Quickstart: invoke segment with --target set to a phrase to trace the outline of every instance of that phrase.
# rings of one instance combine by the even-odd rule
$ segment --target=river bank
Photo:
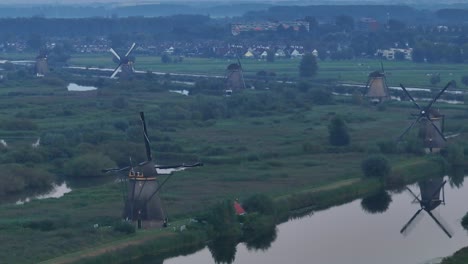
[[[204,246],[208,240],[213,239],[204,228],[190,228],[190,221],[186,219],[172,223],[171,228],[162,230],[148,230],[138,231],[136,235],[126,239],[99,246],[94,249],[78,252],[47,261],[42,263],[129,263],[134,259],[150,254],[155,260],[181,254],[184,250],[187,254]],[[275,209],[280,215],[276,224],[284,222],[292,217],[296,217],[333,206],[339,205],[367,195],[376,191],[381,188],[381,184],[375,180],[355,178],[347,180],[339,181],[328,185],[302,190],[298,192],[274,198]],[[398,178],[401,184],[405,185],[427,177],[440,176],[443,171],[441,164],[427,159],[420,159],[407,163],[394,166],[390,179]],[[184,232],[179,231],[181,226],[188,227]]]

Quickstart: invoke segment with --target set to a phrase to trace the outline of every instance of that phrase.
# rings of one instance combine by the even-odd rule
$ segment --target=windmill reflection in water
[[[407,189],[414,198],[413,202],[418,202],[421,208],[414,214],[411,218],[403,227],[399,232],[405,235],[412,229],[417,221],[414,220],[419,216],[422,211],[426,212],[450,239],[452,237],[451,233],[432,212],[435,209],[440,205],[445,203],[444,187],[447,182],[441,177],[418,182],[420,190],[420,197],[414,194],[414,193],[411,189],[407,187]]]

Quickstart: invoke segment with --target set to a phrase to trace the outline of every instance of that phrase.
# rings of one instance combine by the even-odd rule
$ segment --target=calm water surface
[[[277,226],[277,237],[266,250],[249,250],[244,243],[238,244],[235,249],[235,257],[233,263],[284,264],[299,264],[303,263],[336,264],[348,263],[357,264],[410,264],[431,263],[452,254],[459,249],[468,245],[468,234],[460,225],[461,219],[468,210],[468,186],[452,187],[448,182],[445,186],[445,195],[446,205],[441,205],[432,211],[452,232],[453,237],[449,238],[428,215],[425,211],[420,212],[422,216],[419,222],[415,222],[412,230],[405,236],[399,232],[404,225],[416,212],[420,207],[419,203],[412,203],[413,199],[408,190],[398,194],[393,194],[387,211],[383,213],[371,214],[364,211],[361,205],[361,199],[322,211],[316,212],[309,216],[287,222]],[[165,264],[204,264],[215,263],[210,250],[207,247],[191,255],[171,258],[164,261]],[[409,186],[415,193],[419,194],[418,184]]]

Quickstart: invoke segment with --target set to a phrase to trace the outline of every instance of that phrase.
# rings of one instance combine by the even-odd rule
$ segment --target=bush
[[[344,121],[341,117],[337,116],[334,116],[331,120],[329,126],[328,125],[329,137],[329,141],[331,145],[338,146],[344,146],[349,144],[350,142],[350,137],[348,133],[348,129]]]
[[[255,194],[245,199],[242,204],[244,209],[248,212],[257,212],[261,214],[268,215],[274,215],[275,213],[275,209],[273,200],[269,197],[263,194]]]
[[[117,165],[109,157],[104,155],[100,153],[93,153],[76,157],[65,163],[64,168],[64,174],[68,176],[80,178],[93,177],[97,177],[104,176],[104,173],[100,170],[107,168],[115,167]]]
[[[51,231],[56,229],[57,228],[53,221],[48,219],[44,219],[46,220],[42,220],[32,221],[28,222],[23,225],[24,227],[42,231]]]
[[[462,166],[464,163],[465,157],[464,152],[464,148],[458,145],[450,144],[447,148],[447,157],[446,157],[449,164],[453,166]]]
[[[135,225],[129,222],[125,221],[121,221],[116,224],[115,223],[114,228],[113,226],[114,231],[123,232],[121,233],[131,234],[136,232]]]
[[[20,192],[26,189],[36,189],[45,188],[51,185],[55,177],[50,173],[44,170],[35,167],[31,168],[18,164],[5,164],[0,166],[0,170],[3,172],[0,176],[0,195],[5,194],[11,193]]]
[[[381,213],[385,212],[388,208],[392,200],[391,196],[383,189],[380,189],[379,191],[375,193],[365,197],[361,200],[361,206],[363,210],[371,214]]]
[[[389,162],[385,156],[381,155],[374,155],[367,158],[361,163],[361,167],[365,177],[373,178],[381,178],[381,179],[386,177],[390,174],[391,168]]]
[[[379,148],[380,152],[384,153],[385,154],[390,154],[397,153],[397,146],[393,140],[382,140],[376,143]]]
[[[468,230],[468,213],[466,213],[464,217],[462,219],[461,223],[464,228],[464,229]]]
[[[215,236],[217,237],[228,236],[235,236],[240,234],[240,228],[235,212],[232,200],[225,200],[216,204],[208,213],[206,219],[211,226]]]

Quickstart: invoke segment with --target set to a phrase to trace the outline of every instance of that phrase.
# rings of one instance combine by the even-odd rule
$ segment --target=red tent
[[[237,216],[238,215],[242,215],[246,214],[245,210],[242,207],[239,203],[240,202],[234,201],[234,208]]]

